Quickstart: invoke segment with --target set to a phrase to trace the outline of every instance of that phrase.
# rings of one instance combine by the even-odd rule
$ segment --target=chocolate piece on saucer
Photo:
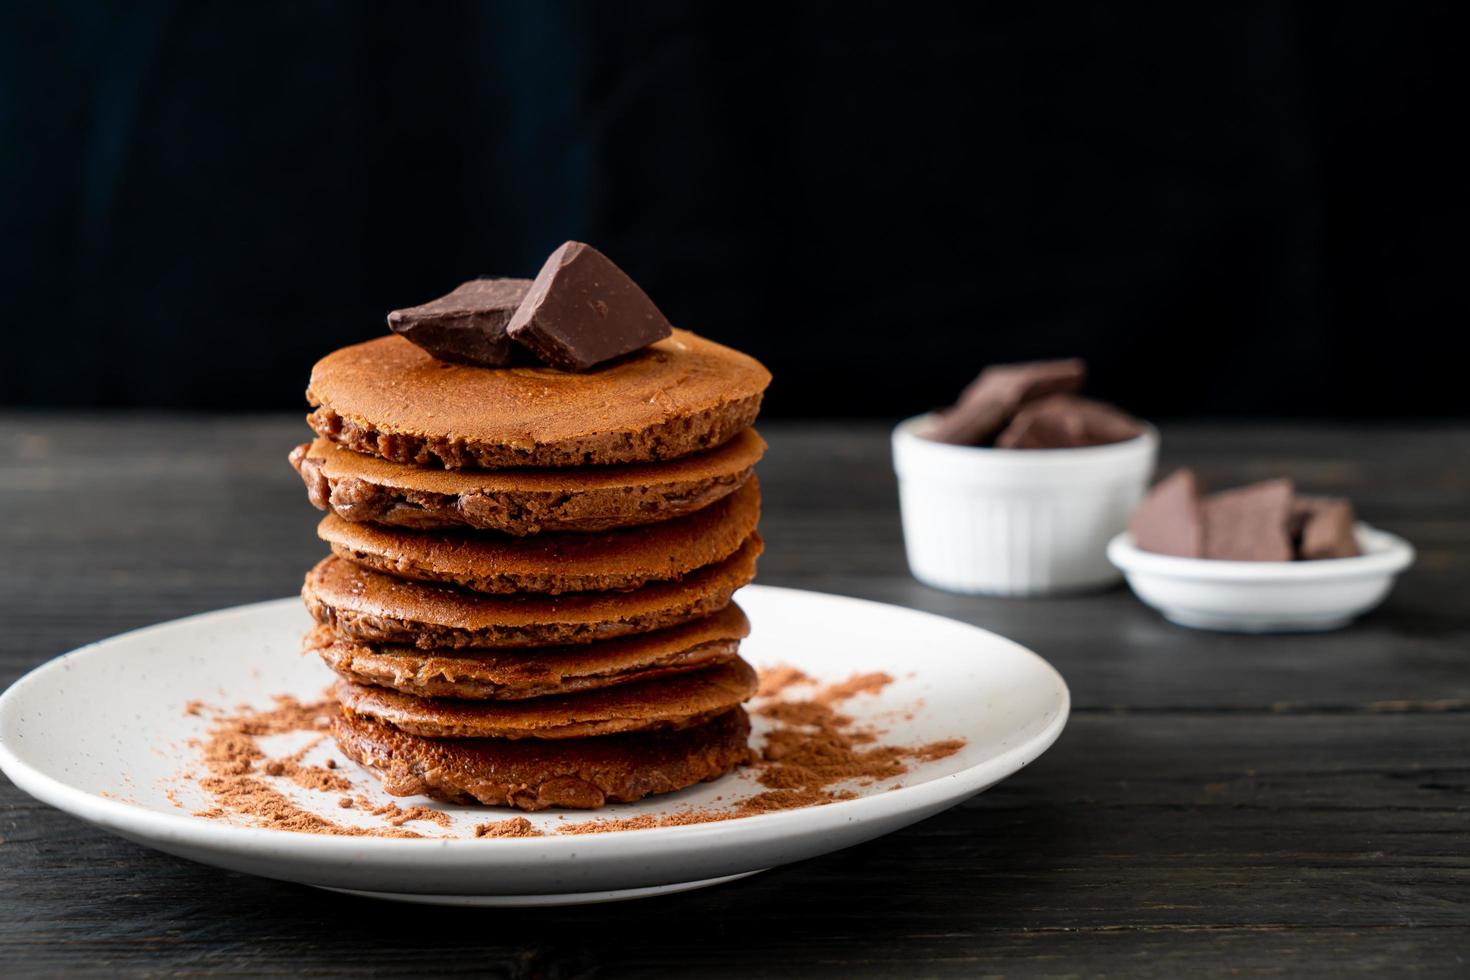
[[[669,337],[673,331],[668,321],[639,286],[599,250],[582,243],[568,241],[555,251],[546,261],[507,327],[510,337],[527,348],[548,365],[568,371],[581,371]]]
[[[937,414],[926,436],[935,441],[963,445],[980,445],[988,442],[1025,403],[1048,395],[1077,392],[1081,388],[1086,374],[1084,362],[1076,358],[989,366],[965,389],[954,406]]]
[[[1116,443],[1137,437],[1142,431],[1141,425],[1129,415],[1107,404],[1070,394],[1056,394],[1025,404],[996,439],[996,448],[1019,449],[1045,449],[1078,448]]]
[[[1295,499],[1291,517],[1292,536],[1296,544],[1296,554],[1299,559],[1310,560],[1354,557],[1361,554],[1354,531],[1355,518],[1351,502],[1344,498],[1302,496]]]
[[[447,295],[422,305],[393,311],[387,316],[390,329],[440,360],[456,363],[493,367],[506,366],[512,363],[515,346],[506,331],[512,315],[519,306],[531,285],[530,280],[484,278],[463,283]]]
[[[1289,530],[1293,501],[1293,485],[1289,479],[1273,479],[1210,495],[1203,500],[1204,558],[1249,561],[1291,561],[1293,553]]]
[[[1136,547],[1149,552],[1193,558],[1204,558],[1204,528],[1199,485],[1194,472],[1188,468],[1181,468],[1157,484],[1135,512],[1129,525]]]

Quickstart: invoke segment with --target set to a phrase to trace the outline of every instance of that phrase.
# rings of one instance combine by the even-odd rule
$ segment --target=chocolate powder
[[[857,797],[854,791],[834,787],[853,780],[864,786],[909,772],[909,762],[930,762],[950,756],[965,746],[963,738],[938,741],[918,746],[881,745],[878,730],[856,725],[852,717],[836,712],[833,706],[860,694],[876,694],[894,680],[885,673],[861,674],[817,690],[807,699],[784,699],[779,696],[794,686],[813,684],[811,677],[785,664],[762,672],[759,698],[768,699],[754,713],[775,722],[759,755],[750,763],[758,772],[757,781],[768,790],[723,809],[707,808],[662,817],[648,816],[583,822],[559,829],[562,834],[600,833],[721,821],[758,814],[816,806]]]
[[[390,826],[399,827],[410,821],[425,821],[434,823],[445,828],[452,826],[452,821],[446,813],[420,804],[404,808],[391,801],[376,806],[365,797],[359,797],[356,802],[359,808],[375,816],[383,817]]]
[[[836,788],[846,781],[866,785],[905,774],[912,763],[933,761],[953,755],[966,745],[964,739],[949,739],[916,746],[884,745],[879,730],[861,725],[833,707],[858,695],[879,693],[894,679],[886,673],[857,674],[843,682],[817,688],[805,699],[786,695],[792,687],[815,687],[816,681],[797,668],[781,665],[762,672],[755,713],[773,722],[761,750],[750,762],[764,791],[726,807],[691,810],[671,815],[585,821],[558,828],[560,834],[600,833],[723,821],[752,815],[815,806],[856,798],[854,790]],[[279,695],[273,709],[237,708],[233,714],[218,712],[206,741],[198,743],[206,771],[196,782],[213,796],[215,805],[194,815],[213,818],[244,815],[262,827],[341,836],[422,837],[402,824],[420,820],[448,828],[453,823],[446,813],[424,806],[401,807],[394,803],[376,804],[364,795],[340,795],[336,805],[384,818],[385,828],[342,826],[301,808],[258,776],[284,777],[308,790],[348,794],[355,786],[331,759],[321,768],[301,761],[325,736],[320,736],[288,757],[268,758],[256,738],[299,731],[321,732],[336,704],[329,700],[307,703]],[[542,837],[543,832],[522,816],[475,826],[476,838]],[[196,716],[208,710],[201,702],[190,702],[185,711]]]
[[[797,668],[787,665],[779,665],[760,672],[760,686],[756,697],[761,698],[772,697],[782,693],[793,685],[814,683],[811,677]]]
[[[825,688],[817,694],[814,700],[821,704],[830,704],[840,702],[859,694],[877,694],[894,681],[892,676],[882,672],[855,675],[843,682]]]
[[[481,824],[474,828],[476,837],[502,838],[543,836],[543,832],[539,830],[525,817],[516,817],[501,821]]]
[[[340,792],[352,789],[352,783],[340,773],[328,768],[305,765],[301,760],[321,737],[289,756],[270,760],[258,744],[257,737],[301,731],[320,731],[336,704],[329,701],[304,703],[288,696],[277,696],[274,709],[258,710],[242,706],[232,714],[219,713],[200,747],[205,773],[194,777],[200,787],[210,793],[216,805],[193,815],[215,819],[242,815],[262,827],[300,832],[344,836],[379,836],[413,838],[422,836],[392,823],[382,830],[339,825],[304,809],[258,776],[283,776],[308,789]],[[206,709],[198,702],[190,702],[185,713],[199,716]],[[425,819],[415,814],[406,819]],[[408,812],[391,805],[400,814]]]

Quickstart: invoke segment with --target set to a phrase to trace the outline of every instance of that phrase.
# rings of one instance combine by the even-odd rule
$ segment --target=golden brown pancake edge
[[[423,530],[439,530],[465,527],[520,535],[561,532],[590,532],[655,523],[687,515],[710,505],[746,482],[767,446],[754,429],[746,428],[715,449],[665,462],[554,469],[454,470],[413,466],[355,452],[323,438],[296,447],[289,460],[303,480],[313,505],[347,520]]]
[[[321,521],[317,532],[338,557],[396,577],[456,585],[476,592],[500,594],[527,592],[551,594],[597,591],[628,591],[651,582],[676,580],[696,569],[722,561],[736,551],[757,526],[760,513],[760,489],[755,478],[711,506],[688,516],[648,526],[585,534],[565,533],[516,538],[492,533],[442,533],[409,531],[346,521],[329,512]]]
[[[308,610],[315,619],[344,635],[372,642],[411,644],[420,648],[525,648],[588,642],[663,628],[713,613],[728,604],[735,590],[751,581],[764,543],[756,531],[727,559],[694,572],[678,582],[653,583],[625,593],[575,593],[558,596],[527,595],[495,596],[474,593],[450,586],[396,579],[330,555],[308,571],[301,593]]]
[[[412,646],[372,644],[339,636],[323,625],[315,626],[303,640],[303,651],[317,654],[338,676],[355,683],[390,688],[413,696],[467,699],[520,699],[592,689],[695,670],[733,659],[750,627],[740,607],[733,603],[712,615],[661,630],[587,644],[514,651],[420,650]]]
[[[448,802],[515,807],[529,812],[554,807],[593,809],[607,802],[634,802],[650,795],[672,792],[722,776],[749,759],[749,722],[744,710],[736,708],[699,726],[669,731],[635,733],[569,740],[433,739],[412,735],[368,718],[340,715],[332,720],[331,732],[344,755],[378,775],[385,791],[394,796],[425,795]]]
[[[739,658],[698,671],[570,694],[514,701],[476,701],[422,698],[383,688],[338,681],[333,691],[346,714],[372,717],[409,733],[433,738],[574,739],[630,732],[682,728],[700,724],[746,701],[755,694],[758,684],[755,670]]]
[[[677,329],[671,337],[591,371],[579,373],[536,367],[484,368],[441,362],[399,336],[386,336],[340,349],[320,360],[313,369],[306,397],[316,408],[307,420],[318,434],[351,449],[398,462],[449,467],[584,466],[672,459],[723,444],[755,419],[771,374],[749,355]]]

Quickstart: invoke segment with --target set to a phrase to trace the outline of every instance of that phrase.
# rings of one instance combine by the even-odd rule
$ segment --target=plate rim
[[[25,688],[110,644],[203,621],[253,614],[299,602],[294,595],[207,611],[130,630],[83,645],[36,666],[0,693],[0,769],[17,787],[38,800],[75,817],[120,834],[221,853],[256,855],[264,850],[280,857],[308,859],[318,863],[353,862],[367,855],[389,861],[420,860],[433,850],[436,857],[501,854],[514,847],[521,856],[543,859],[574,856],[594,839],[617,840],[622,859],[637,856],[625,852],[663,850],[675,839],[685,845],[728,834],[734,826],[762,840],[780,839],[786,830],[809,833],[822,829],[813,825],[877,822],[900,814],[956,803],[1019,771],[1047,751],[1061,735],[1071,715],[1071,691],[1059,671],[1037,653],[1015,641],[976,625],[923,610],[853,596],[753,583],[737,592],[777,592],[892,610],[975,631],[1031,660],[1053,686],[1058,699],[1056,712],[1037,733],[1002,752],[962,770],[883,793],[820,805],[703,823],[625,830],[603,835],[557,834],[519,838],[399,838],[316,834],[260,827],[245,827],[181,813],[168,813],[83,790],[48,775],[18,756],[4,735]],[[507,819],[520,813],[504,810]],[[487,816],[503,812],[487,808]]]

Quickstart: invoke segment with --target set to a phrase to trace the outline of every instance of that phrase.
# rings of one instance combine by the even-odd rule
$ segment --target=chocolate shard
[[[1290,524],[1293,501],[1293,485],[1289,479],[1275,479],[1213,494],[1203,500],[1204,534],[1204,557],[1212,559],[1255,561],[1290,561],[1293,557]]]
[[[1078,448],[1116,443],[1137,437],[1142,431],[1141,424],[1126,413],[1110,405],[1071,394],[1056,394],[1026,403],[996,439],[996,448],[1034,449]]]
[[[1188,468],[1181,468],[1156,484],[1134,513],[1129,524],[1136,547],[1149,552],[1195,558],[1204,557],[1204,526],[1199,483],[1194,472]]]
[[[1351,502],[1344,498],[1302,496],[1295,498],[1291,515],[1291,531],[1297,558],[1305,560],[1312,560],[1354,557],[1361,554],[1354,531],[1355,517]]]
[[[1081,389],[1086,373],[1084,362],[1076,358],[989,366],[965,388],[954,406],[937,414],[926,434],[928,438],[945,443],[977,446],[989,442],[1026,402],[1054,394],[1073,393]]]
[[[530,280],[483,278],[463,283],[447,295],[422,305],[393,311],[387,316],[390,329],[440,360],[456,363],[493,367],[512,364],[515,347],[506,331],[512,315],[521,303],[531,285]]]
[[[672,326],[639,286],[596,248],[570,240],[551,253],[509,323],[508,334],[547,364],[564,370],[581,371],[671,336]]]

